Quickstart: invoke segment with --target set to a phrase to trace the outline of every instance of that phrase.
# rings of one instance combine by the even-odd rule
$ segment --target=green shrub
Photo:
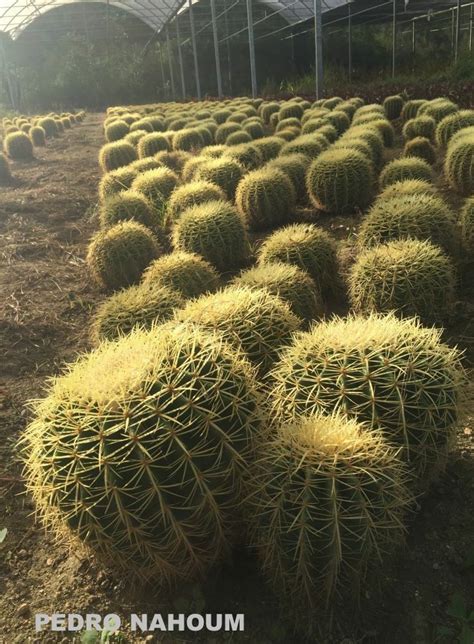
[[[404,317],[419,316],[423,324],[429,325],[446,322],[452,309],[455,299],[455,274],[451,260],[437,247],[426,241],[408,239],[393,241],[376,246],[361,253],[351,270],[349,285],[349,295],[352,306],[357,313],[385,312],[394,311]]]
[[[285,154],[269,161],[266,167],[270,169],[276,169],[282,171],[290,180],[295,191],[296,203],[306,203],[308,199],[306,189],[306,173],[311,162],[310,158],[303,154],[298,154]]]
[[[100,150],[99,155],[99,163],[104,173],[109,172],[128,165],[137,159],[137,153],[135,147],[129,143],[122,141],[117,141],[115,142],[105,144]]]
[[[129,166],[125,166],[116,170],[103,174],[99,184],[99,196],[101,201],[116,194],[129,189],[137,174],[136,170]]]
[[[144,270],[160,253],[160,248],[152,232],[140,223],[133,221],[126,221],[117,224],[96,234],[89,246],[87,256],[87,264],[92,275],[99,284],[107,289],[116,290],[138,282]]]
[[[253,288],[264,288],[274,295],[279,297],[288,304],[295,315],[301,319],[307,321],[318,319],[323,315],[324,307],[318,287],[308,273],[294,265],[280,262],[269,262],[242,272],[232,283],[237,286],[241,286]]]
[[[12,176],[9,162],[7,158],[4,154],[0,152],[0,185],[6,185],[10,184],[12,180]]]
[[[225,192],[215,184],[205,181],[192,181],[176,188],[171,195],[167,207],[167,220],[170,224],[176,222],[183,211],[192,206],[202,204],[211,201],[226,200]]]
[[[296,629],[305,632],[311,640],[334,620],[336,625],[349,606],[358,606],[370,585],[368,579],[385,577],[383,565],[403,542],[405,531],[405,517],[413,500],[408,490],[409,478],[396,450],[379,434],[369,431],[354,420],[336,416],[309,415],[281,424],[260,450],[252,476],[248,513],[250,517],[250,543],[256,550],[264,573],[294,620]]]
[[[420,136],[427,138],[431,141],[434,140],[436,124],[435,120],[429,116],[417,116],[417,117],[409,120],[404,124],[402,132],[403,136],[406,141]]]
[[[399,118],[402,112],[404,105],[404,99],[399,95],[395,95],[386,97],[383,103],[384,112],[388,119],[395,120]]]
[[[195,177],[195,179],[207,181],[216,185],[222,189],[229,200],[233,201],[237,186],[244,173],[243,167],[236,161],[228,157],[223,157],[216,159],[211,159],[198,167]]]
[[[436,152],[433,146],[427,138],[423,137],[416,137],[407,141],[404,148],[404,153],[405,157],[417,157],[422,159],[432,166],[436,162]]]
[[[403,157],[405,158],[394,159],[385,166],[380,175],[379,180],[382,189],[396,182],[411,179],[418,179],[424,181],[431,181],[433,177],[431,168],[427,162],[420,158],[416,157]]]
[[[33,145],[31,140],[28,135],[20,131],[7,134],[3,143],[5,153],[13,160],[24,161],[31,160],[34,158],[33,153]]]
[[[451,187],[461,194],[466,196],[474,193],[474,174],[473,170],[474,162],[474,136],[463,137],[459,138],[449,145],[445,160],[444,169],[445,175]]]
[[[199,325],[207,330],[221,332],[226,339],[244,352],[252,363],[258,368],[260,374],[266,374],[277,358],[280,349],[291,342],[292,334],[300,328],[301,322],[291,311],[288,305],[282,300],[263,289],[230,286],[224,290],[191,301],[181,310],[176,312],[175,320]]]
[[[43,127],[37,126],[32,126],[29,131],[29,136],[34,147],[44,147],[46,144],[46,133]]]
[[[283,228],[270,235],[261,245],[258,252],[258,262],[259,266],[281,262],[296,266],[305,271],[312,277],[323,296],[337,292],[340,286],[336,244],[332,237],[324,230],[312,224],[294,224]]]
[[[295,206],[296,196],[292,183],[285,173],[275,168],[265,167],[248,173],[241,180],[238,185],[235,198],[237,208],[249,227],[254,230],[261,230],[277,226],[286,221],[289,215]]]
[[[369,160],[356,150],[340,148],[326,151],[313,161],[308,171],[306,183],[309,196],[314,206],[321,210],[341,214],[364,208],[372,199],[374,178],[373,167]]]
[[[145,578],[160,586],[200,579],[207,570],[226,555],[238,529],[237,516],[254,442],[261,432],[261,412],[253,374],[247,361],[226,345],[224,339],[184,325],[173,327],[168,324],[153,331],[135,331],[116,342],[105,343],[71,367],[68,373],[52,382],[47,398],[36,405],[35,416],[24,437],[27,487],[34,499],[37,511],[46,525],[69,541],[70,547],[77,548],[76,537],[85,542],[90,550],[127,578]],[[60,441],[62,450],[52,450]]]
[[[122,221],[132,220],[140,223],[154,231],[158,231],[160,227],[160,222],[153,207],[146,197],[134,190],[125,190],[118,193],[107,198],[102,202],[99,213],[100,224],[102,228],[109,228]]]
[[[378,199],[365,217],[359,230],[358,241],[360,249],[398,239],[414,239],[430,241],[444,249],[448,254],[456,256],[457,252],[457,241],[455,217],[449,206],[440,198],[434,195],[413,193],[405,194],[390,198]]]
[[[441,332],[431,328],[424,328],[416,318],[399,320],[393,314],[374,314],[367,316],[357,316],[321,322],[309,332],[300,334],[292,346],[282,353],[281,360],[271,375],[272,395],[270,413],[273,418],[291,421],[293,418],[318,413],[339,412],[366,424],[378,434],[381,430],[389,442],[401,448],[401,454],[417,475],[417,484],[422,488],[445,462],[447,452],[460,412],[460,398],[463,375],[459,352],[441,342]]]
[[[226,201],[210,201],[187,209],[181,215],[174,228],[172,237],[173,247],[178,250],[199,254],[210,263],[220,272],[226,272],[236,270],[247,264],[250,257],[250,246],[243,220],[235,208]]]
[[[116,141],[122,139],[129,133],[130,129],[129,125],[125,121],[117,120],[105,126],[105,137],[107,142],[111,142]]]
[[[169,151],[170,147],[167,139],[163,134],[156,132],[146,134],[139,139],[137,145],[138,155],[141,159],[149,157],[152,157],[161,151]]]
[[[141,284],[131,286],[109,296],[99,307],[93,318],[91,329],[91,338],[94,345],[104,340],[114,340],[129,333],[136,327],[150,329],[153,325],[171,318],[175,309],[183,306],[184,300],[179,293],[158,284],[148,285]]]
[[[165,287],[177,292],[186,299],[196,297],[207,292],[213,292],[218,288],[220,279],[218,274],[211,264],[198,255],[183,251],[176,251],[170,254],[165,255],[153,261],[143,274],[143,283],[152,286]]]
[[[171,169],[162,167],[141,173],[136,177],[132,183],[132,190],[135,190],[144,195],[151,203],[159,217],[159,221],[163,223],[167,204],[173,191],[176,187],[178,183],[178,177]]]
[[[463,110],[450,114],[442,119],[436,126],[435,136],[437,145],[443,147],[447,146],[453,135],[464,128],[471,126],[474,126],[474,110],[468,109],[470,110]]]

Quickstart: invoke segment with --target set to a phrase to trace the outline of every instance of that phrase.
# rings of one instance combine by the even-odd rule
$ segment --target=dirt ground
[[[128,641],[185,642],[253,642],[260,644],[302,641],[286,625],[279,612],[277,602],[258,575],[255,559],[242,549],[204,584],[177,590],[173,596],[162,596],[151,587],[131,589],[127,579],[121,578],[81,553],[71,552],[59,545],[35,522],[32,503],[24,491],[15,444],[29,416],[25,401],[42,395],[48,377],[59,372],[62,366],[88,347],[88,318],[102,295],[89,281],[84,263],[87,243],[95,228],[96,189],[99,177],[97,154],[103,138],[100,124],[104,115],[92,114],[80,125],[38,151],[37,160],[27,164],[14,164],[15,185],[0,189],[0,530],[8,529],[0,548],[0,644],[35,642],[73,642],[72,634],[35,634],[33,616],[37,613],[118,613],[126,623],[131,613],[205,612],[245,613],[245,633],[213,636],[164,634],[136,636],[122,629]],[[395,565],[387,573],[387,583],[381,599],[367,597],[356,624],[337,634],[332,641],[348,644],[355,642],[423,644],[474,641],[474,621],[468,617],[474,606],[474,472],[473,430],[468,425],[460,428],[458,445],[451,457],[447,471],[421,503],[421,509],[412,520],[406,546]],[[467,349],[466,365],[474,363],[474,286],[467,272],[462,278],[453,323],[446,337]],[[354,225],[354,218],[338,218],[322,222],[342,238]]]

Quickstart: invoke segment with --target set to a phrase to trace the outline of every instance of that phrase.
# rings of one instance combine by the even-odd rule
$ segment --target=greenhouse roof
[[[123,10],[140,19],[157,33],[175,16],[178,11],[186,9],[187,3],[182,0],[0,0],[0,32],[6,32],[15,38],[38,17],[57,7],[75,3],[100,3]],[[349,3],[355,22],[364,22],[368,17],[373,22],[391,19],[392,13],[392,0],[322,0],[322,10],[325,22],[342,19],[347,15]],[[305,22],[313,17],[314,0],[257,0],[262,4],[267,6],[273,13],[278,14],[290,24]],[[434,11],[455,7],[458,0],[397,0],[397,12],[407,19]],[[468,0],[463,0],[462,4],[466,4]],[[192,0],[193,3],[200,0]]]

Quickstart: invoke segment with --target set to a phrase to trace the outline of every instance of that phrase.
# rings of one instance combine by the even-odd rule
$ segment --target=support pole
[[[176,20],[176,33],[178,53],[179,66],[180,70],[181,86],[182,97],[184,101],[186,96],[186,92],[184,71],[182,54],[181,47],[180,31],[179,24],[179,15],[177,12],[175,22]]]
[[[217,83],[218,97],[221,98],[223,94],[222,89],[222,83],[220,62],[218,38],[217,29],[216,12],[215,7],[215,0],[210,0],[211,8],[211,14],[214,46],[215,60]]]
[[[453,53],[455,49],[455,11],[454,6],[451,10],[451,49]]]
[[[456,17],[456,22],[455,45],[455,50],[454,54],[455,62],[457,62],[459,53],[460,39],[460,24],[461,4],[461,0],[457,0]]]
[[[159,45],[159,53],[161,72],[162,81],[163,89],[163,98],[167,98],[168,94],[166,82],[164,67],[163,56],[162,46],[160,42]]]
[[[396,68],[396,33],[397,29],[396,20],[397,15],[396,12],[396,0],[393,0],[393,4],[392,27],[392,78],[396,77],[395,76]]]
[[[352,14],[351,1],[348,4],[348,74],[349,82],[352,78]]]
[[[226,3],[224,3],[224,11],[225,9],[224,18],[225,34],[226,50],[227,64],[228,78],[228,82],[229,94],[231,95],[233,94],[232,85],[232,69],[231,46],[231,40],[229,37],[228,12],[226,7]]]
[[[314,0],[313,8],[314,10],[314,21],[315,43],[315,92],[317,100],[321,98],[323,93],[323,70],[322,47],[322,23],[321,0]]]
[[[175,84],[174,77],[172,61],[172,55],[169,36],[169,29],[167,24],[166,27],[166,35],[167,51],[169,67],[170,76],[171,84],[171,91],[173,100],[177,99],[176,98]]]
[[[470,9],[470,13],[469,32],[469,49],[470,53],[472,51],[473,35],[473,6],[471,3]]]
[[[197,96],[198,100],[201,100],[201,91],[198,60],[195,30],[192,0],[188,0],[188,4],[190,21],[191,36],[193,53],[194,63],[195,79]]]
[[[256,70],[255,51],[254,36],[253,23],[252,4],[252,0],[246,0],[247,12],[248,33],[249,47],[250,67],[251,77],[252,97],[255,98],[257,97],[257,83]]]

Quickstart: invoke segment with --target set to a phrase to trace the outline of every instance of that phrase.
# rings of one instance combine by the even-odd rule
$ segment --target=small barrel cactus
[[[195,178],[199,180],[203,180],[215,184],[223,190],[227,198],[232,201],[234,198],[237,186],[244,173],[244,169],[238,162],[231,158],[226,156],[215,159],[211,159],[198,167]]]
[[[402,121],[407,121],[416,117],[418,113],[419,108],[426,102],[424,99],[414,99],[406,101],[403,106],[401,114]]]
[[[280,151],[279,155],[281,156],[293,154],[303,154],[313,159],[319,156],[323,151],[327,149],[329,144],[327,139],[318,132],[309,134],[301,135],[290,141],[284,144]]]
[[[388,186],[378,195],[377,200],[386,199],[391,199],[389,198],[405,195],[437,195],[438,193],[436,188],[431,182],[415,179],[405,179],[407,180],[398,181]]]
[[[326,416],[314,414],[283,423],[266,443],[260,447],[250,484],[251,490],[247,507],[250,526],[250,543],[256,549],[264,572],[295,621],[296,628],[312,635],[328,627],[329,614],[337,621],[351,603],[356,606],[370,585],[366,576],[382,577],[384,563],[404,541],[406,515],[413,501],[409,488],[409,475],[397,452],[379,433],[371,432],[354,420],[335,414]]]
[[[243,350],[249,359],[257,368],[261,375],[267,373],[277,358],[281,348],[290,343],[294,332],[301,328],[301,320],[292,313],[287,303],[266,290],[244,287],[230,286],[225,289],[209,295],[204,295],[187,303],[184,308],[176,312],[175,318],[176,322],[190,322],[209,330],[221,332],[226,339],[237,347]]]
[[[72,366],[68,373],[52,382],[47,398],[36,404],[34,419],[24,434],[25,476],[39,515],[47,526],[76,548],[78,538],[95,554],[127,577],[146,579],[160,586],[198,579],[214,564],[227,554],[238,530],[238,511],[256,438],[261,432],[261,412],[252,369],[242,355],[228,347],[224,339],[187,325],[166,325],[152,331],[136,330],[115,342],[107,342]]]
[[[432,181],[433,175],[430,165],[422,159],[417,157],[405,157],[390,161],[384,168],[381,173],[379,179],[379,184],[382,189],[396,182],[411,179],[416,179],[424,181]]]
[[[228,146],[234,146],[252,142],[252,137],[248,133],[243,130],[231,133],[227,138],[225,144]]]
[[[252,140],[261,138],[264,136],[264,132],[263,127],[261,123],[257,121],[251,121],[253,122],[243,123],[241,128],[251,136]]]
[[[295,154],[282,155],[268,162],[267,169],[275,169],[283,172],[290,180],[295,191],[296,202],[302,204],[306,203],[308,199],[306,188],[306,173],[311,162],[310,158],[303,154]]]
[[[126,166],[138,159],[135,147],[131,144],[124,141],[117,141],[104,145],[99,152],[99,163],[104,173],[117,169],[123,166]]]
[[[470,195],[474,193],[474,136],[470,135],[469,136],[456,138],[448,147],[445,160],[444,171],[447,179],[451,187],[459,193],[466,196]]]
[[[160,248],[156,239],[151,231],[140,223],[132,221],[124,221],[112,227],[97,233],[90,243],[87,255],[87,263],[90,271],[95,280],[104,288],[114,290],[131,285],[138,282],[144,270],[160,253]]]
[[[262,166],[263,162],[263,157],[259,150],[255,145],[248,143],[228,147],[224,154],[225,157],[230,158],[237,162],[246,170],[254,170]]]
[[[383,106],[386,117],[391,120],[395,120],[399,118],[402,112],[404,104],[404,99],[399,95],[392,96],[387,96],[383,102]]]
[[[193,298],[207,292],[213,292],[218,288],[220,279],[218,274],[211,264],[198,255],[183,251],[176,251],[170,254],[165,255],[153,261],[143,274],[143,284],[163,286],[180,293],[183,298]]]
[[[324,117],[324,120],[335,128],[338,134],[340,135],[346,131],[349,127],[351,123],[351,119],[347,115],[345,112],[337,110],[331,112]]]
[[[254,230],[260,230],[275,227],[287,220],[295,205],[296,197],[293,185],[287,175],[280,170],[266,167],[247,173],[241,180],[238,185],[235,199],[237,208],[249,227]]]
[[[276,136],[268,136],[253,142],[257,148],[262,156],[263,161],[266,162],[278,156],[285,142],[280,138]]]
[[[141,159],[154,156],[156,154],[161,151],[169,151],[170,147],[168,141],[164,135],[156,132],[146,134],[139,139],[137,145],[138,155]]]
[[[117,141],[124,138],[130,131],[130,126],[124,121],[118,119],[106,125],[105,130],[105,137],[108,142],[112,142]]]
[[[205,144],[202,135],[195,128],[188,128],[177,131],[173,138],[173,149],[176,151],[196,151],[201,149]]]
[[[340,412],[349,417],[367,423],[369,428],[383,432],[391,443],[402,448],[403,458],[412,466],[421,488],[445,463],[446,456],[460,411],[460,400],[464,377],[464,373],[460,360],[460,352],[442,343],[440,331],[430,328],[424,328],[416,318],[397,319],[393,314],[371,314],[321,322],[306,333],[301,333],[290,347],[282,352],[280,363],[273,370],[270,381],[272,387],[270,410],[273,418],[287,420],[310,414]]]
[[[189,159],[194,157],[191,153],[184,151],[174,151],[170,152],[162,151],[156,154],[154,158],[162,165],[170,169],[174,172],[179,175],[182,171],[186,163]]]
[[[258,252],[258,265],[265,265],[280,262],[287,263],[298,267],[305,271],[313,278],[320,292],[324,295],[337,292],[340,287],[336,242],[326,231],[312,224],[294,224],[283,228],[270,235],[261,245]]]
[[[102,228],[109,228],[122,221],[132,220],[140,223],[154,231],[158,231],[160,227],[160,221],[152,205],[145,196],[135,190],[131,190],[122,191],[105,199],[102,203],[100,208],[99,215],[100,224]]]
[[[393,241],[375,246],[361,253],[351,270],[349,282],[349,294],[352,307],[356,312],[363,313],[396,311],[397,315],[405,317],[418,316],[425,325],[445,323],[451,313],[455,298],[455,271],[451,260],[441,249],[427,241],[407,239]]]
[[[359,140],[361,139],[367,143],[368,143],[371,149],[373,162],[375,168],[379,168],[383,162],[384,146],[384,142],[382,134],[376,129],[365,126],[355,126],[357,127],[352,127],[338,140],[341,144],[349,142],[355,139]]]
[[[4,151],[10,159],[21,161],[26,161],[34,159],[33,152],[33,145],[31,140],[26,133],[20,131],[7,134],[3,143]]]
[[[38,119],[36,124],[44,129],[46,133],[46,138],[53,138],[58,136],[58,127],[53,117],[45,117]]]
[[[225,144],[228,136],[233,133],[242,131],[242,128],[238,123],[227,122],[220,125],[217,129],[215,135],[215,140],[216,144]]]
[[[304,110],[302,106],[298,103],[294,101],[290,101],[281,105],[281,106],[278,112],[278,120],[281,121],[290,117],[299,119],[303,116]]]
[[[314,206],[318,209],[333,213],[342,214],[364,208],[372,199],[374,178],[373,167],[366,157],[355,150],[341,148],[324,152],[312,162],[307,174],[306,184],[309,196]]]
[[[172,317],[174,310],[183,307],[184,300],[179,293],[166,287],[154,283],[133,285],[109,296],[99,307],[93,318],[91,329],[91,337],[94,344],[98,344],[101,340],[114,340],[129,333],[136,327],[147,329]]]
[[[43,127],[37,126],[32,126],[28,133],[34,147],[44,147],[46,144],[46,133]]]
[[[237,286],[242,286],[254,288],[264,288],[274,295],[276,295],[289,304],[291,309],[301,320],[308,321],[317,319],[323,316],[324,308],[319,290],[315,282],[307,272],[291,264],[279,262],[270,262],[249,269],[241,273],[232,283]]]
[[[407,121],[403,127],[403,136],[406,141],[419,136],[427,137],[430,141],[434,140],[436,124],[435,120],[428,116],[418,116]]]
[[[178,176],[171,170],[165,167],[161,167],[138,174],[132,183],[132,190],[136,190],[145,196],[151,203],[156,212],[158,213],[160,222],[164,223],[165,214],[168,201],[179,180]]]
[[[445,117],[450,114],[457,112],[459,110],[458,106],[448,99],[442,98],[437,98],[430,101],[426,101],[418,110],[418,115],[426,115],[431,117],[438,123]]]
[[[358,243],[361,249],[397,239],[409,239],[428,240],[444,249],[450,256],[456,256],[458,249],[455,215],[447,204],[436,195],[411,193],[377,200],[365,217],[359,230]]]
[[[126,190],[130,188],[133,181],[137,175],[137,172],[130,166],[125,166],[115,170],[104,174],[101,179],[99,185],[99,196],[102,201],[107,198]]]
[[[454,134],[466,127],[474,126],[474,110],[462,110],[451,114],[443,118],[437,125],[435,135],[437,145],[441,147],[446,147]]]
[[[274,113],[278,113],[280,109],[279,103],[274,102],[270,102],[262,105],[260,111],[261,116],[265,123],[269,125],[271,115]]]
[[[6,186],[10,184],[12,180],[12,176],[9,162],[7,158],[4,154],[0,152],[0,185]]]
[[[404,155],[407,157],[415,157],[420,158],[429,164],[432,165],[436,162],[436,152],[433,146],[427,138],[423,137],[416,137],[407,141],[404,148]]]
[[[175,249],[199,254],[210,263],[220,272],[226,272],[236,270],[247,264],[250,258],[250,245],[243,219],[234,207],[226,201],[210,201],[203,204],[191,207],[182,212],[173,230],[172,242]]]
[[[181,213],[191,206],[198,205],[211,201],[226,200],[225,192],[215,184],[207,181],[190,181],[189,183],[179,186],[172,192],[167,205],[166,219],[168,224],[174,223],[179,217]]]

